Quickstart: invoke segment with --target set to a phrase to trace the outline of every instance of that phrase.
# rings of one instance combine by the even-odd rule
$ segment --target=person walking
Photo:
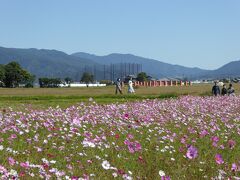
[[[122,87],[120,78],[118,78],[115,84],[116,86],[115,94],[117,94],[119,92],[121,95],[122,93]]]
[[[225,84],[223,84],[223,87],[221,91],[221,95],[223,96],[227,95],[228,92]]]
[[[216,96],[220,95],[220,90],[219,86],[218,86],[216,81],[215,80],[214,85],[212,88],[212,95]]]
[[[229,96],[234,96],[235,95],[235,91],[232,84],[230,82],[229,87],[227,91]]]
[[[131,79],[130,77],[130,80],[128,82],[128,93],[135,93],[135,91],[133,87],[132,77]]]

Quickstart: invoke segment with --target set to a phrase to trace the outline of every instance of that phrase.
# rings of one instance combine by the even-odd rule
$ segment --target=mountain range
[[[61,78],[70,77],[75,80],[79,80],[83,72],[88,71],[93,72],[98,80],[104,78],[103,71],[103,65],[110,66],[111,64],[130,63],[134,63],[141,64],[142,70],[153,77],[158,78],[182,78],[195,79],[218,78],[233,77],[240,76],[240,60],[231,62],[215,70],[206,70],[198,68],[191,68],[179,65],[174,65],[157,60],[141,57],[130,54],[119,54],[115,53],[104,56],[99,56],[91,54],[80,52],[72,54],[67,54],[61,51],[53,50],[41,49],[37,49],[33,48],[27,49],[10,48],[0,47],[0,64],[6,64],[12,61],[17,61],[24,68],[34,74],[38,77],[57,77]]]

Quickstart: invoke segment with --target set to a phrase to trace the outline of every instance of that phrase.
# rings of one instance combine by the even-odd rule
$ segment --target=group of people
[[[235,95],[235,91],[232,84],[230,83],[228,88],[227,89],[225,84],[224,83],[222,88],[221,91],[219,86],[216,81],[213,86],[212,89],[212,94],[215,96],[221,95],[223,96],[228,95],[230,96]],[[122,91],[123,83],[119,77],[115,83],[116,87],[115,94],[118,94],[118,91],[121,95],[122,93]],[[130,77],[130,80],[128,82],[128,93],[135,93],[135,91],[133,87],[132,77],[131,79]]]
[[[212,94],[216,96],[220,95],[224,96],[225,95],[231,95],[229,96],[235,95],[235,91],[232,84],[230,83],[228,88],[227,89],[225,84],[223,84],[223,87],[220,92],[220,88],[217,83],[218,82],[215,82],[213,87],[212,88]]]
[[[116,86],[115,94],[117,94],[119,92],[121,95],[122,93],[123,82],[121,82],[120,78],[118,78],[115,84]],[[135,91],[133,87],[132,77],[131,79],[130,77],[130,80],[128,82],[128,93],[135,93]]]

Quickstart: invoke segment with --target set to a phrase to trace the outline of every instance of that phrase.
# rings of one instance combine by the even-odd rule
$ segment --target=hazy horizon
[[[147,2],[140,2],[136,0],[129,1],[125,0],[114,2],[109,0],[97,1],[79,1],[75,0],[63,1],[51,0],[33,1],[29,0],[21,1],[13,0],[11,1],[3,0],[0,7],[0,14],[1,26],[0,30],[1,46],[12,48],[22,48],[53,49],[61,51],[70,54],[77,52],[84,52],[101,56],[113,53],[129,54],[157,60],[171,64],[175,64],[188,67],[196,67],[209,70],[216,69],[232,61],[240,60],[240,38],[239,34],[240,30],[240,12],[238,7],[240,7],[240,1],[236,0],[229,1],[221,0],[203,1],[177,0],[175,2],[151,0]]]

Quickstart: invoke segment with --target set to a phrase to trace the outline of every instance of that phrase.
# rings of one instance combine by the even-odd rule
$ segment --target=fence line
[[[143,86],[152,87],[167,86],[189,86],[193,84],[189,81],[145,81],[143,82],[137,81],[132,83],[134,84],[132,85],[137,86]]]

